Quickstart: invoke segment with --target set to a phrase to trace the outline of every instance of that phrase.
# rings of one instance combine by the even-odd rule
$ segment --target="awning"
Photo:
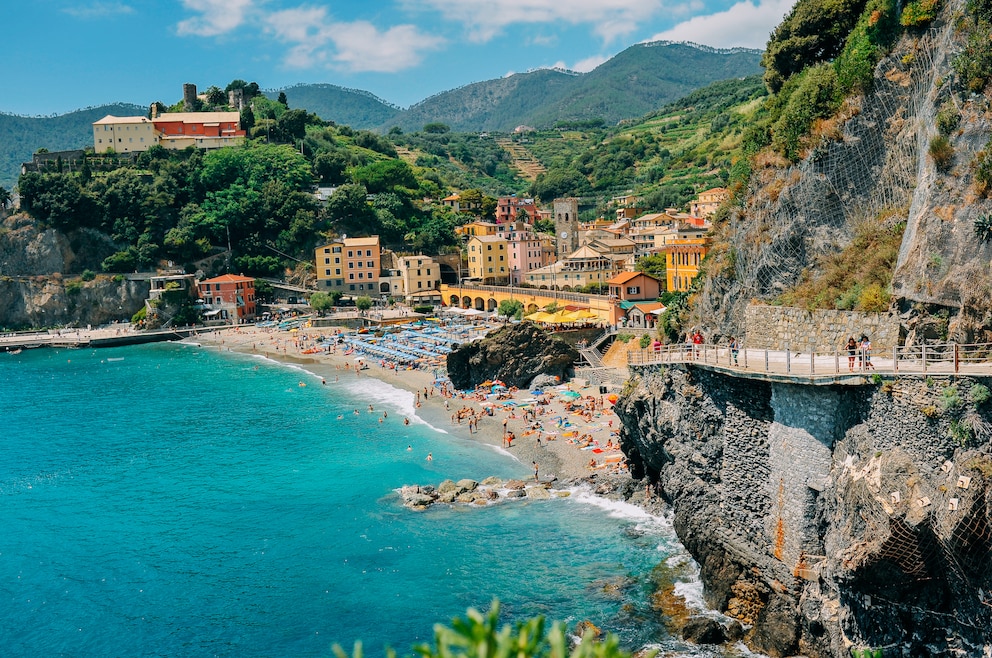
[[[217,315],[221,313],[221,310],[210,310],[212,311],[205,312],[204,315],[206,317],[212,317]]]

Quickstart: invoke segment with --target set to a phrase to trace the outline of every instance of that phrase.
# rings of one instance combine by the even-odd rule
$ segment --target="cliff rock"
[[[563,342],[553,338],[544,330],[530,323],[508,325],[480,340],[461,345],[447,355],[447,369],[453,385],[459,389],[470,389],[485,381],[501,380],[508,386],[526,388],[537,375],[553,376],[565,381],[574,374],[574,365],[581,357],[575,349]]]
[[[673,510],[675,531],[699,564],[708,604],[752,626],[744,639],[750,647],[772,656],[803,655],[820,658],[850,655],[850,648],[893,647],[902,655],[987,655],[992,649],[992,451],[992,409],[987,378],[911,378],[858,386],[807,386],[724,375],[698,366],[639,367],[615,406],[622,423],[621,443],[634,475],[656,481]]]

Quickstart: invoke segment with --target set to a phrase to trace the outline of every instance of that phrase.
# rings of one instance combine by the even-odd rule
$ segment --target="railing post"
[[[959,372],[960,362],[959,351],[959,347],[957,343],[954,343],[953,358],[954,368],[954,372],[957,373]]]
[[[834,360],[835,362],[835,375],[840,373],[840,368],[839,353],[835,350],[834,354],[835,358]]]
[[[926,344],[924,343],[921,348],[922,372],[924,375],[927,371],[926,366]]]
[[[766,348],[764,351],[764,358],[765,372],[769,372],[769,358],[768,351]]]
[[[744,358],[744,367],[745,371],[748,368],[747,351],[746,347],[741,349],[742,350]]]
[[[791,375],[791,347],[787,342],[785,346],[786,350],[786,373]]]
[[[815,349],[811,344],[810,367],[810,375],[815,375]]]
[[[898,373],[898,343],[893,348],[893,373],[896,374]]]

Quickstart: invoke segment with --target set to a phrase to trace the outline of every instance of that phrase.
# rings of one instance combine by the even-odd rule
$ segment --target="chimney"
[[[150,117],[153,121],[154,120],[156,119],[158,114],[157,103],[152,103],[150,107]]]

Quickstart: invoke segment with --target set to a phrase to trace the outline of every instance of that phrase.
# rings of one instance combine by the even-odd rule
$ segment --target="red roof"
[[[227,282],[240,283],[254,282],[255,278],[229,274],[225,274],[223,275],[202,281],[199,283],[223,283]]]

